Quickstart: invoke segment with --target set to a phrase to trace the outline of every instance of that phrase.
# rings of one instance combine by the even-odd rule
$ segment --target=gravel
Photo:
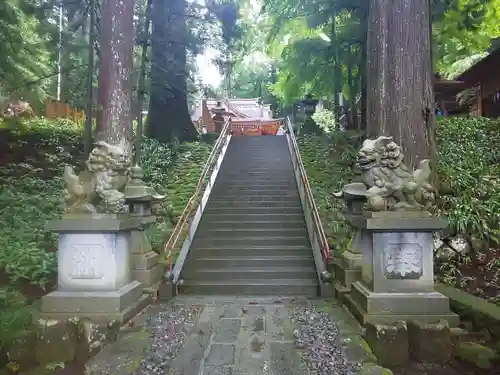
[[[343,348],[339,342],[339,329],[335,322],[329,314],[323,311],[317,311],[314,306],[297,306],[291,310],[291,317],[297,327],[294,333],[296,340],[296,347],[302,351],[302,356],[303,366],[307,369],[307,374],[322,375],[356,375],[362,365],[356,364],[348,363]]]
[[[129,375],[164,375],[172,359],[177,355],[184,344],[190,328],[195,322],[196,318],[202,309],[196,306],[185,307],[176,305],[178,306],[164,306],[162,310],[149,317],[143,327],[151,332],[150,347],[141,361],[141,365],[139,369]]]

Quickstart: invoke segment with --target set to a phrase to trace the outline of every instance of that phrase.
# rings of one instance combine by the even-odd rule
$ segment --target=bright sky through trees
[[[203,83],[217,88],[220,84],[222,80],[222,76],[217,68],[211,61],[217,57],[218,57],[219,53],[216,49],[210,47],[204,48],[204,53],[197,56],[196,58],[196,62],[199,74]],[[260,11],[261,5],[261,0],[250,0],[249,2],[251,6],[252,12],[256,15]],[[196,0],[201,3],[205,0]]]

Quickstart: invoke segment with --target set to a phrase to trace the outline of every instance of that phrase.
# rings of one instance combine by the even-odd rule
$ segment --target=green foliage
[[[9,345],[16,336],[16,334],[25,330],[31,326],[31,312],[27,306],[26,298],[18,291],[12,288],[0,288],[0,332],[3,332],[0,336],[0,351],[9,347]]]
[[[62,202],[63,192],[62,170],[65,163],[81,167],[83,159],[83,143],[81,128],[70,122],[64,121],[32,120],[20,122],[4,122],[0,128],[0,137],[7,140],[7,149],[3,151],[7,164],[0,169],[0,210],[2,214],[0,221],[0,270],[4,270],[11,283],[26,282],[44,287],[48,281],[53,279],[56,268],[56,236],[44,230],[45,221],[61,217],[63,206]],[[211,149],[211,141],[187,143],[174,147],[148,139],[144,140],[142,165],[145,173],[145,180],[150,183],[161,193],[167,193],[166,209],[160,211],[156,222],[151,230],[151,240],[154,247],[158,248],[168,235],[187,202],[193,194],[202,167]]]
[[[44,231],[45,221],[58,217],[62,208],[62,189],[63,185],[61,176],[62,166],[67,163],[72,163],[82,156],[81,143],[81,133],[75,125],[67,121],[32,120],[20,122],[3,122],[3,135],[7,140],[8,150],[3,150],[7,155],[7,165],[0,170],[0,184],[2,188],[0,195],[0,209],[2,216],[0,223],[0,268],[6,272],[12,282],[28,281],[43,287],[52,277],[56,269],[56,256],[54,252],[56,241],[55,236]]]
[[[359,1],[329,0],[298,2],[294,0],[265,0],[265,11],[271,22],[269,37],[271,44],[269,51],[271,55],[280,61],[278,80],[274,88],[274,93],[286,103],[294,102],[308,92],[318,97],[325,97],[336,100],[336,92],[343,91],[346,98],[353,100],[360,90],[362,56],[361,52],[365,39],[367,2]]]
[[[360,92],[364,63],[363,51],[365,47],[367,19],[367,1],[325,0],[265,0],[263,13],[267,19],[268,41],[267,53],[279,62],[279,71],[277,83],[273,87],[273,93],[286,103],[290,103],[302,97],[306,91],[318,97],[325,97],[335,100],[335,93],[341,91],[348,100],[352,102]],[[500,36],[498,21],[500,14],[500,0],[431,0],[432,18],[433,54],[435,69],[447,77],[456,76],[469,67],[471,62],[471,55],[482,56],[490,49],[492,41]]]
[[[472,55],[481,55],[489,49],[493,39],[500,37],[500,30],[498,26],[498,20],[500,16],[500,0],[432,0],[433,28],[432,32],[434,45],[433,56],[436,70],[448,77],[454,77],[467,69],[467,65],[462,63],[457,66],[456,62],[465,61]],[[464,69],[456,70],[461,65]]]
[[[47,220],[56,218],[61,211],[62,182],[60,178],[46,181],[36,177],[27,176],[24,178],[2,178],[1,182],[4,187],[0,196],[0,208],[3,213],[0,223],[0,230],[2,234],[0,238],[0,269],[4,269],[11,282],[28,281],[36,283],[42,287],[50,280],[56,270],[56,257],[54,252],[48,252],[56,247],[56,237],[44,231],[44,225]]]
[[[462,234],[471,239],[478,258],[485,257],[481,252],[488,252],[488,246],[495,248],[499,243],[500,201],[500,130],[500,121],[483,118],[446,118],[438,121],[437,128],[438,158],[438,175],[442,183],[435,213],[448,219],[451,235]],[[329,136],[305,136],[298,139],[301,154],[313,192],[331,247],[337,251],[344,251],[350,236],[350,231],[341,214],[343,202],[333,199],[331,193],[337,191],[354,177],[352,168],[356,155],[355,137],[351,138],[345,133],[333,129]],[[447,261],[437,263],[437,273],[441,280],[454,283],[460,279],[466,285],[468,279],[459,274],[464,267],[468,272],[475,267],[471,260],[476,254],[452,257]],[[498,258],[493,255],[481,272],[491,274],[488,280],[498,286],[499,273],[494,271],[498,266]]]
[[[194,193],[203,167],[212,149],[213,140],[207,139],[202,142],[183,143],[174,152],[167,145],[151,140],[145,144],[144,160],[145,180],[151,183],[158,192],[167,195],[166,202],[157,214],[157,222],[149,229],[150,239],[153,248],[161,252],[161,247],[170,235],[185,207]]]
[[[484,118],[446,118],[438,122],[437,130],[439,175],[443,185],[439,203],[439,212],[447,216],[452,232],[470,234],[486,239],[493,239],[498,242],[500,214],[500,150],[497,146],[500,142],[500,121]]]
[[[299,125],[298,134],[303,135],[319,135],[323,134],[323,131],[321,127],[311,118],[307,116],[304,119]]]
[[[51,55],[48,49],[48,43],[51,36],[41,27],[41,23],[34,10],[34,2],[30,0],[5,0],[0,3],[0,95],[6,96],[16,89],[18,95],[34,104],[38,104],[46,98],[49,83],[44,81],[33,87],[22,86],[27,82],[37,80],[46,75],[51,70]]]
[[[349,182],[353,178],[352,163],[355,157],[356,150],[347,134],[339,131],[334,131],[328,136],[304,136],[298,138],[299,149],[308,177],[315,200],[331,249],[336,253],[344,251],[350,239],[351,231],[341,213],[344,207],[343,201],[333,198],[332,193],[339,191],[344,184]]]
[[[335,130],[336,126],[335,125],[335,115],[333,111],[327,109],[323,109],[315,112],[312,117],[313,119],[320,127],[325,133],[330,133]]]

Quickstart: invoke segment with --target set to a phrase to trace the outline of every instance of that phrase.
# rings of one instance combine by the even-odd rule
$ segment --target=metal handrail
[[[285,121],[285,125],[290,136],[293,152],[298,165],[300,174],[305,188],[306,201],[310,207],[312,212],[313,225],[319,240],[322,250],[323,259],[325,263],[325,267],[327,267],[330,256],[330,250],[327,238],[325,233],[323,227],[314,198],[303,162],[301,157],[296,139],[290,119],[287,117]]]
[[[206,180],[210,175],[210,171],[215,164],[225,142],[225,140],[231,130],[231,120],[229,117],[225,123],[217,140],[216,141],[200,175],[196,189],[193,195],[189,200],[168,240],[165,244],[164,249],[164,253],[168,253],[167,257],[170,257],[172,250],[178,242],[183,229],[197,207],[195,204],[203,193]],[[170,264],[170,268],[172,268],[172,264]]]

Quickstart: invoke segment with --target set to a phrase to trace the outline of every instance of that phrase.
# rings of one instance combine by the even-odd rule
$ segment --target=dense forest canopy
[[[203,96],[234,97],[261,97],[267,102],[288,105],[310,93],[314,96],[335,103],[341,92],[346,103],[354,103],[362,91],[366,60],[367,0],[198,0],[136,0],[134,16],[136,40],[134,48],[133,99],[143,98],[140,106],[134,105],[136,118],[140,107],[147,110],[148,102],[151,117],[148,121],[150,134],[164,140],[192,135],[188,115],[196,99]],[[4,98],[28,100],[35,109],[41,110],[47,99],[56,99],[59,91],[61,100],[84,109],[88,91],[88,43],[91,30],[99,34],[102,14],[102,0],[5,0],[0,5],[0,95]],[[432,52],[434,70],[447,78],[452,78],[486,55],[500,34],[497,21],[500,17],[500,0],[431,0]],[[218,69],[222,79],[219,87],[206,86],[195,59],[208,48],[218,51],[212,62]],[[94,91],[98,92],[99,38],[94,38]],[[145,88],[138,90],[141,64],[145,64]],[[163,114],[167,108],[177,123],[167,124]],[[149,5],[153,8],[151,23],[143,22]],[[95,25],[90,24],[90,12],[95,14]],[[147,58],[141,59],[143,46]]]

